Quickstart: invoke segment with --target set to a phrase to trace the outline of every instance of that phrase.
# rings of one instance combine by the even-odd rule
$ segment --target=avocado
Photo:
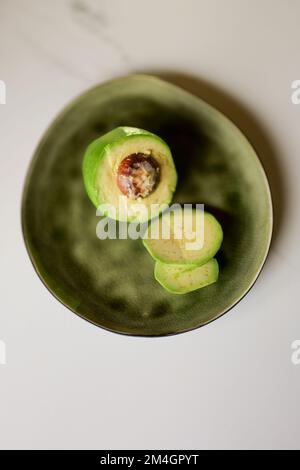
[[[101,210],[102,214],[119,221],[138,222],[144,222],[158,215],[164,208],[159,206],[171,202],[177,183],[177,175],[170,148],[161,138],[152,133],[145,130],[132,127],[118,127],[95,140],[88,147],[85,153],[83,163],[83,174],[84,184],[88,195],[95,206]]]
[[[216,259],[212,259],[202,266],[168,264],[157,261],[155,265],[154,275],[156,280],[169,292],[175,294],[184,294],[204,287],[217,282],[219,274],[219,267]]]
[[[223,238],[223,234],[222,227],[213,215],[196,209],[186,208],[165,212],[158,218],[151,221],[143,237],[143,243],[150,254],[155,260],[171,264],[192,264],[200,266],[206,263],[213,258],[220,248]]]

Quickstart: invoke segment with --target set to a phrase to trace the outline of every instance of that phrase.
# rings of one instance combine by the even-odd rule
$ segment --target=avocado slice
[[[143,244],[154,259],[164,263],[175,264],[192,264],[200,266],[208,262],[219,250],[223,240],[223,232],[221,226],[214,216],[208,213],[191,208],[179,209],[172,211],[164,212],[161,217],[151,221],[143,237]]]
[[[154,275],[156,280],[170,293],[179,294],[185,294],[217,282],[219,274],[219,267],[216,259],[212,259],[202,266],[168,264],[157,261],[155,265]]]
[[[119,221],[138,222],[144,222],[158,215],[163,209],[160,204],[170,204],[177,184],[177,175],[170,149],[162,139],[154,134],[145,130],[132,127],[118,127],[97,139],[89,145],[85,153],[83,163],[83,175],[84,183],[88,196],[96,207],[100,207],[102,214]]]

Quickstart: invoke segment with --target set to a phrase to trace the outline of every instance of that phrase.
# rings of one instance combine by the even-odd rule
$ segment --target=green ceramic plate
[[[65,109],[47,131],[37,149],[27,177],[23,196],[22,219],[25,242],[34,267],[44,283],[57,299],[77,314],[95,324],[112,331],[132,335],[155,336],[184,332],[206,324],[222,315],[236,304],[249,290],[260,273],[269,248],[272,229],[272,208],[269,188],[264,171],[252,147],[235,125],[214,108],[180,88],[152,76],[136,75],[111,81],[86,92]],[[198,291],[181,296],[169,294],[153,278],[154,263],[140,241],[124,240],[99,240],[96,236],[96,226],[99,220],[83,188],[81,167],[84,150],[93,139],[120,125],[128,125],[147,129],[161,136],[171,147],[179,175],[178,188],[174,200],[183,203],[205,203],[207,207],[221,221],[224,231],[224,243],[217,257],[220,265],[220,277],[218,283]]]

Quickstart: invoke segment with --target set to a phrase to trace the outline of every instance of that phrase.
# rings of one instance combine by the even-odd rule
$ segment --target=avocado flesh
[[[89,145],[84,156],[83,165],[83,176],[85,188],[90,199],[97,208],[101,205],[101,213],[119,221],[138,222],[144,222],[158,215],[163,208],[151,206],[170,203],[177,185],[177,175],[171,152],[167,144],[159,137],[145,130],[131,127],[118,127],[97,139]],[[126,197],[122,193],[117,184],[118,169],[121,162],[130,155],[139,153],[154,158],[160,167],[160,178],[155,190],[147,197],[135,200]]]
[[[208,262],[219,250],[223,240],[223,232],[221,226],[214,216],[206,212],[201,212],[202,218],[195,209],[189,209],[185,208],[184,211],[176,211],[162,214],[160,218],[152,221],[145,233],[143,241],[144,245],[150,254],[155,260],[170,264],[191,264],[200,266]],[[163,239],[163,227],[170,227],[170,237],[167,239]],[[177,239],[175,230],[176,228],[180,227],[184,236],[186,228],[186,236]],[[196,235],[193,239],[189,226]],[[152,233],[158,234],[158,239],[153,238]],[[179,215],[184,212],[184,217]],[[191,245],[196,249],[191,249]],[[198,232],[195,230],[198,226]]]
[[[169,292],[175,294],[185,294],[212,284],[218,281],[219,273],[219,267],[216,259],[212,259],[202,266],[168,264],[157,261],[155,265],[154,275],[156,280]]]

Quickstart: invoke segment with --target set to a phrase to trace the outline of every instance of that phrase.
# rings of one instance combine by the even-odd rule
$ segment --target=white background
[[[291,103],[291,82],[300,78],[299,46],[300,40],[300,0],[0,0],[0,78],[7,83],[7,105],[0,105],[0,225],[0,278],[1,284],[0,337],[7,345],[7,366],[0,365],[0,448],[13,448],[185,449],[220,448],[300,448],[300,367],[291,363],[291,343],[300,337],[299,279],[300,197],[300,107]],[[260,153],[272,184],[275,209],[275,235],[268,261],[258,282],[246,298],[231,312],[207,327],[179,336],[157,339],[138,339],[116,335],[93,326],[71,313],[53,298],[35,275],[24,247],[20,225],[20,202],[25,173],[38,140],[56,114],[74,97],[94,84],[126,73],[151,71],[169,76],[195,91],[225,112],[243,129]]]

